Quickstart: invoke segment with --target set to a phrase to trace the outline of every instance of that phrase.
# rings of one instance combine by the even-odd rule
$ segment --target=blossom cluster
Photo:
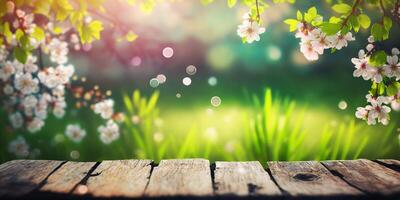
[[[48,116],[48,112],[52,112],[57,118],[62,118],[65,113],[65,109],[67,105],[65,99],[65,89],[74,73],[74,67],[71,65],[64,65],[66,62],[66,53],[64,53],[69,51],[65,45],[66,43],[54,38],[48,43],[43,41],[40,45],[50,54],[50,58],[58,67],[39,67],[37,64],[38,59],[35,55],[30,55],[25,64],[21,63],[17,60],[7,60],[5,55],[0,56],[6,59],[0,60],[1,65],[0,72],[0,80],[3,84],[2,93],[7,97],[4,104],[11,113],[9,117],[12,126],[16,129],[26,127],[29,132],[34,133],[40,131],[44,125],[44,121]]]
[[[397,48],[393,48],[390,55],[386,56],[386,63],[381,66],[373,66],[370,61],[370,56],[375,48],[374,44],[374,40],[372,36],[368,38],[369,43],[366,47],[366,50],[360,50],[357,58],[352,58],[351,60],[354,65],[355,69],[353,73],[353,77],[361,77],[365,80],[369,80],[376,84],[384,83],[384,81],[392,79],[396,81],[400,80],[400,65],[398,57],[400,53]],[[393,110],[400,111],[400,90],[395,94],[391,96],[381,96],[378,90],[374,93],[368,94],[366,97],[367,101],[369,104],[364,107],[358,107],[355,116],[360,119],[366,120],[369,125],[373,125],[377,122],[387,125],[390,119],[389,113]],[[389,104],[391,107],[390,109]]]
[[[243,17],[243,21],[241,25],[238,26],[237,33],[241,38],[248,43],[252,43],[255,41],[259,41],[260,39],[260,34],[264,33],[266,28],[260,27],[259,23],[251,18],[250,13],[246,13]]]
[[[303,54],[307,60],[311,61],[318,60],[319,56],[323,54],[325,49],[335,49],[339,50],[343,48],[343,47],[347,47],[349,41],[354,41],[355,39],[350,31],[344,35],[339,32],[333,35],[327,35],[320,29],[304,22],[300,22],[297,26],[297,31],[295,35],[296,38],[300,38],[300,50]]]
[[[9,113],[8,117],[11,125],[14,129],[25,129],[31,133],[37,133],[45,126],[45,122],[50,113],[57,118],[63,118],[66,112],[67,105],[66,98],[68,90],[73,89],[72,80],[75,73],[75,67],[68,63],[68,56],[70,49],[81,50],[81,38],[72,30],[72,26],[45,20],[36,19],[36,15],[27,10],[16,9],[14,2],[7,1],[7,11],[10,16],[10,28],[3,45],[0,45],[0,94],[4,109]],[[94,105],[96,113],[98,113],[105,119],[110,120],[104,125],[99,127],[100,137],[101,141],[108,144],[119,138],[119,128],[115,122],[121,115],[114,114],[112,100],[105,100]],[[19,157],[26,157],[30,155],[29,150],[29,145],[22,136],[18,136],[17,138],[9,143],[9,152]],[[79,143],[86,135],[86,131],[76,124],[71,124],[66,127],[65,135],[73,141]],[[43,62],[44,56],[48,57],[49,63]],[[55,27],[63,31],[55,33]]]
[[[116,122],[114,121],[120,121],[120,119],[118,119],[118,113],[117,116],[114,112],[113,105],[114,107],[114,101],[111,99],[106,99],[104,100],[99,102],[95,104],[94,103],[93,109],[96,114],[100,115],[103,119],[108,120],[105,125],[102,125],[98,127],[98,131],[100,134],[100,140],[105,144],[109,144],[118,139],[120,135],[119,128]]]

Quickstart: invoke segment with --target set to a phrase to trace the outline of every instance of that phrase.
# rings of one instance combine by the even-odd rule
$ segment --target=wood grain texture
[[[60,161],[56,161],[38,160],[34,161],[28,160],[16,160],[5,163],[0,166],[0,197],[8,196],[13,197],[17,197],[25,195],[37,188],[46,178],[52,172],[64,162]]]
[[[162,160],[159,166],[154,168],[147,188],[144,195],[151,196],[208,196],[213,195],[212,182],[210,168],[210,164],[208,160],[200,159],[188,159],[184,160]]]
[[[398,172],[400,172],[400,162],[399,160],[389,159],[378,159],[377,162],[385,166]]]
[[[262,195],[277,196],[282,194],[279,189],[271,179],[268,173],[264,170],[262,166],[257,160],[253,162],[216,162],[215,177],[214,181],[215,183],[215,193],[219,195],[230,195],[245,196],[252,195],[257,196]]]
[[[70,193],[74,188],[88,173],[91,169],[96,163],[94,162],[68,162],[65,164],[50,176],[49,177],[44,185],[38,190],[41,192],[64,193]]]
[[[314,161],[301,161],[299,162],[268,162],[268,165],[274,178],[279,186],[288,193],[293,196],[327,196],[334,195],[339,196],[358,195],[362,193],[360,191],[350,186],[339,178],[333,175],[322,165],[318,162]]]
[[[95,197],[139,197],[143,195],[145,188],[148,183],[152,166],[151,167],[152,161],[148,160],[122,160],[118,161],[105,161],[100,164],[92,174],[94,175],[90,177],[87,182],[88,194],[89,194]]]
[[[322,163],[331,171],[337,172],[342,175],[342,178],[359,189],[368,193],[387,195],[398,193],[400,192],[400,173],[393,170],[387,168],[377,163],[368,160],[360,159],[362,160],[346,161],[327,161]]]

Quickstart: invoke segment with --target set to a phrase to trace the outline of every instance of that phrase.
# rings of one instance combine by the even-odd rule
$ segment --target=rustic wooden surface
[[[228,195],[230,194],[242,196],[252,195],[257,196],[261,195],[278,196],[282,194],[279,189],[271,179],[268,173],[263,169],[262,165],[258,162],[216,162],[215,177],[215,190],[216,194],[221,195]]]
[[[393,170],[387,168],[377,163],[367,160],[358,160],[354,161],[334,161],[322,162],[329,170],[337,172],[343,175],[343,179],[353,186],[367,193],[377,194],[381,193],[387,195],[395,193],[400,191],[400,173]]]
[[[67,193],[70,193],[80,182],[84,177],[88,175],[89,172],[96,163],[92,162],[68,162],[62,166],[56,171],[49,176],[46,182],[39,190],[42,192]]]
[[[303,161],[301,162],[269,162],[268,165],[270,169],[273,176],[280,187],[291,195],[294,196],[326,196],[345,195],[343,196],[352,195],[360,195],[361,193],[357,188],[352,187],[338,177],[334,176],[331,172],[318,162],[314,161]]]
[[[0,166],[0,197],[7,196],[15,196],[15,197],[24,195],[32,191],[38,187],[48,176],[52,172],[63,163],[59,161],[33,161],[23,160],[21,161],[11,161]]]
[[[152,167],[151,165],[152,161],[148,160],[126,160],[122,161],[105,161],[100,164],[92,174],[92,175],[88,180],[86,185],[88,190],[88,194],[89,194],[95,197],[111,197],[115,196],[120,197],[139,197],[143,195],[144,191],[149,179]],[[79,195],[80,191],[77,190],[73,192]]]
[[[228,199],[237,198],[252,198],[256,197],[274,199],[396,199],[400,199],[400,162],[396,160],[376,160],[372,161],[363,159],[348,161],[329,161],[271,162],[265,163],[265,169],[259,161],[245,162],[217,162],[211,165],[208,160],[200,159],[186,159],[182,160],[162,160],[158,166],[149,160],[128,160],[93,162],[34,161],[24,160],[11,161],[0,165],[0,199],[15,197],[22,199],[70,199],[74,197],[81,198],[89,197],[94,198],[176,198],[224,198]]]
[[[148,196],[209,196],[213,195],[211,173],[210,168],[210,164],[208,160],[200,159],[195,159],[191,160],[162,160],[159,166],[155,167],[152,174],[147,189],[146,187],[145,195]]]

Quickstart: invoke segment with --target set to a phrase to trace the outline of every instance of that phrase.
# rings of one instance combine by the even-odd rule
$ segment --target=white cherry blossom
[[[43,128],[44,124],[44,121],[42,119],[38,118],[34,118],[34,119],[28,122],[27,129],[30,133],[35,133],[39,131]]]
[[[107,99],[95,104],[94,107],[94,111],[96,114],[100,114],[102,118],[106,119],[110,119],[114,113],[113,107],[114,105],[114,101],[111,99]]]
[[[100,140],[105,144],[109,144],[118,139],[120,135],[118,125],[113,121],[111,120],[110,119],[104,127],[103,125],[98,128],[98,132],[100,133]]]
[[[358,77],[362,76],[364,80],[368,80],[372,78],[372,73],[371,69],[373,67],[369,65],[369,61],[368,57],[366,57],[364,50],[360,50],[359,53],[359,57],[357,58],[352,58],[351,61],[355,66],[356,69],[354,70],[353,75],[354,77]]]
[[[342,35],[339,33],[333,36],[329,36],[328,39],[330,42],[333,48],[335,48],[339,50],[343,48],[343,47],[347,47],[349,41],[354,41],[355,39],[352,35],[352,34],[353,33],[349,32],[344,35]]]
[[[38,84],[39,82],[37,79],[32,77],[32,74],[28,73],[26,73],[22,75],[17,75],[15,78],[14,84],[15,88],[21,92],[23,94],[29,94],[38,92],[39,88]]]
[[[1,66],[0,69],[0,79],[4,82],[8,80],[16,71],[12,63],[11,62],[7,62],[3,65],[0,65]]]
[[[15,139],[16,140],[11,141],[8,147],[8,151],[16,156],[20,158],[24,158],[29,156],[29,146],[26,141],[23,137],[20,136]]]
[[[81,142],[82,140],[86,135],[86,131],[82,129],[79,125],[75,124],[71,124],[67,126],[65,133],[65,135],[73,141],[77,143]]]
[[[48,47],[50,54],[50,60],[58,64],[65,64],[68,60],[67,56],[68,52],[68,43],[67,43],[56,38],[53,38],[49,44]]]
[[[9,114],[9,119],[13,128],[17,129],[22,127],[23,126],[24,120],[21,113],[20,112],[16,112],[14,113],[10,115]]]
[[[238,26],[238,28],[237,33],[240,37],[245,38],[247,43],[251,43],[255,41],[259,41],[260,40],[260,36],[259,35],[265,32],[265,28],[259,26],[257,22],[245,20],[242,24]]]
[[[397,81],[398,80],[400,79],[400,65],[397,55],[392,56],[387,56],[387,64],[385,64],[383,68],[384,68],[385,75],[390,78],[393,77],[395,77]]]

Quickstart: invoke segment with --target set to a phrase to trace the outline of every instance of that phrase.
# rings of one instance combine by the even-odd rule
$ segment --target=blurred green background
[[[88,81],[74,83],[89,88],[99,85],[102,90],[111,90],[116,103],[115,110],[126,114],[125,122],[120,126],[121,138],[110,145],[101,144],[97,128],[102,122],[89,108],[76,109],[71,94],[67,115],[62,121],[51,117],[42,131],[35,134],[10,129],[6,113],[1,113],[0,162],[16,158],[6,150],[10,141],[21,135],[27,139],[30,147],[30,157],[36,159],[78,160],[87,161],[113,159],[147,158],[157,160],[171,158],[205,157],[211,160],[283,160],[379,158],[399,158],[399,116],[395,111],[389,126],[367,126],[365,122],[355,119],[354,113],[358,106],[364,106],[369,83],[352,76],[353,66],[350,60],[366,43],[367,33],[360,32],[356,36],[356,41],[350,43],[348,47],[334,53],[327,52],[316,62],[307,62],[299,51],[299,42],[282,22],[286,18],[293,17],[297,9],[304,10],[311,6],[316,6],[321,10],[329,10],[323,1],[300,1],[294,5],[284,4],[272,5],[262,17],[266,32],[261,35],[261,42],[245,45],[236,34],[237,25],[241,23],[241,15],[247,11],[239,6],[228,9],[224,0],[205,6],[196,1],[180,1],[172,3],[162,3],[150,14],[141,13],[137,8],[122,8],[112,4],[108,9],[115,12],[120,20],[132,27],[140,37],[133,43],[115,43],[112,29],[105,30],[100,41],[93,44],[90,51],[71,52],[70,62],[74,64],[80,77],[86,77]],[[77,123],[87,130],[88,134],[81,143],[75,143],[65,137],[65,126],[71,123]],[[167,82],[153,89],[148,82],[159,74],[165,74]],[[391,45],[399,47],[399,28],[392,29]],[[163,57],[162,52],[167,46],[175,50],[172,58]],[[197,74],[190,76],[184,71],[189,64],[197,67]],[[213,96],[221,97],[221,106],[213,107],[210,102]],[[182,79],[188,76],[193,80],[190,86],[182,85]],[[215,85],[209,83],[210,78],[218,81]],[[324,16],[333,14],[325,11]]]

